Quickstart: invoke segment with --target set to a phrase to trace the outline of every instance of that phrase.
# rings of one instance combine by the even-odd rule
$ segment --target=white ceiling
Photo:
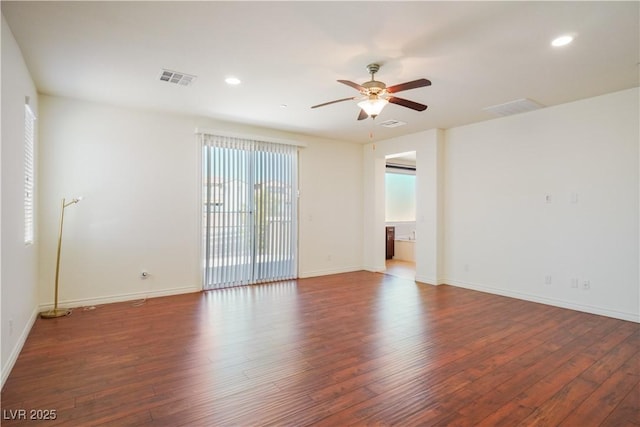
[[[526,97],[548,106],[639,86],[639,2],[267,2],[2,2],[2,11],[21,49],[40,93],[202,116],[347,141],[368,142],[434,128],[447,128],[494,118],[482,108]],[[335,81],[343,79],[361,83],[369,79],[365,66],[375,61],[383,66],[375,78],[390,85],[421,78],[432,80],[432,86],[403,92],[398,96],[429,105],[427,111],[419,112],[389,104],[376,120],[356,121],[359,110],[353,100],[311,110],[312,105],[357,95],[356,90]],[[188,88],[159,81],[162,68],[197,75],[197,81]],[[561,49],[549,45],[555,36],[571,32],[576,41]],[[407,122],[406,126],[387,129],[376,124],[391,119]],[[234,87],[224,84],[228,75],[238,76],[243,84]]]

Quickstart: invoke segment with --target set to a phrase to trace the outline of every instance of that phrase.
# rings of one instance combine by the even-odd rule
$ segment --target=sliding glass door
[[[297,148],[293,146],[211,135],[202,135],[203,147],[203,191],[204,289],[211,289],[294,278],[297,272]]]

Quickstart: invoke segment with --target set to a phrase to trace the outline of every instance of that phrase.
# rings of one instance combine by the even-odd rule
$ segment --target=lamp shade
[[[388,100],[381,98],[376,95],[370,95],[368,98],[358,103],[358,106],[363,110],[370,116],[375,118],[382,110],[388,102]]]

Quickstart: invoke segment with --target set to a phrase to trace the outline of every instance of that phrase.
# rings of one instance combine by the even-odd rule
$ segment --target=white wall
[[[639,97],[638,88],[509,117],[448,130],[446,134],[445,186],[445,267],[447,283],[631,320],[639,321],[639,180]],[[590,282],[590,290],[582,290],[585,280]],[[579,288],[570,286],[576,278]]]
[[[154,295],[188,292],[199,289],[198,203],[199,190],[198,152],[194,134],[194,121],[188,118],[159,113],[129,110],[56,97],[41,96],[40,226],[42,237],[40,256],[40,301],[45,304],[53,301],[53,283],[61,198],[83,196],[84,200],[66,209],[60,277],[60,299],[66,305],[74,306]],[[139,279],[143,268],[152,275],[146,280]]]
[[[201,286],[200,255],[200,151],[194,131],[198,127],[303,141],[308,145],[300,151],[300,277],[360,269],[362,264],[360,219],[362,215],[362,159],[360,145],[313,139],[200,118],[114,107],[58,97],[41,96],[41,160],[40,227],[42,231],[40,289],[40,300],[43,305],[52,303],[57,230],[61,198],[82,195],[85,200],[65,210],[65,223],[60,298],[63,305],[74,306],[199,290]],[[146,281],[139,278],[142,268],[152,274]]]
[[[374,271],[384,270],[384,171],[384,156],[398,152],[417,150],[417,209],[416,280],[433,284],[445,283],[639,322],[640,291],[639,210],[639,89],[620,92],[527,113],[443,131],[428,131],[364,146],[364,226],[363,251],[365,268]],[[588,280],[590,289],[583,289]]]
[[[307,277],[353,271],[362,270],[362,220],[363,216],[362,149],[361,145],[342,142],[320,141],[309,143],[300,153],[300,198],[299,273],[300,277]]]
[[[37,252],[39,237],[37,228],[35,243],[27,246],[24,242],[24,113],[25,97],[29,96],[32,109],[38,115],[38,97],[33,83],[16,42],[3,16],[2,18],[1,49],[2,70],[1,83],[2,88],[1,107],[2,130],[1,163],[1,224],[0,293],[1,305],[0,320],[2,379],[3,384],[14,364],[37,314]],[[36,135],[36,154],[39,140]]]

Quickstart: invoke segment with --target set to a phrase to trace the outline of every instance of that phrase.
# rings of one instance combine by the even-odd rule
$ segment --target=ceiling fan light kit
[[[431,85],[430,81],[424,78],[405,83],[387,87],[385,83],[375,80],[374,75],[380,68],[379,64],[374,63],[367,65],[367,69],[371,76],[371,80],[361,85],[347,80],[337,80],[341,83],[351,87],[359,91],[364,98],[356,104],[362,109],[357,119],[362,120],[368,117],[375,119],[389,102],[398,105],[418,111],[423,111],[427,109],[426,105],[412,101],[392,96],[389,95],[395,93],[402,91]],[[349,97],[312,106],[311,108],[315,108],[349,100],[357,99],[359,97]]]
[[[389,102],[387,99],[381,98],[377,95],[370,95],[367,99],[361,101],[357,104],[360,108],[366,112],[369,117],[375,118]]]

